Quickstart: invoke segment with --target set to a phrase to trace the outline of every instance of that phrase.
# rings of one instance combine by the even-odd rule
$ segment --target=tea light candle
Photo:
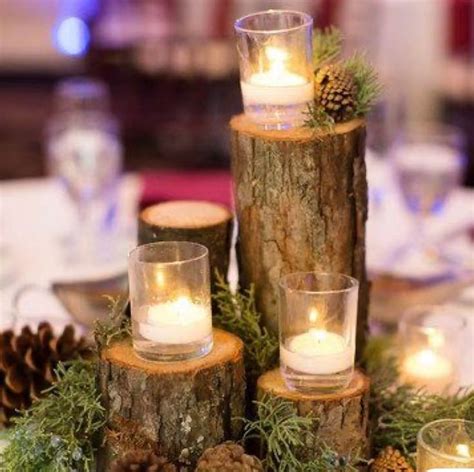
[[[194,303],[186,297],[181,297],[173,301],[169,301],[145,307],[146,313],[144,317],[145,321],[139,323],[139,331],[142,336],[148,340],[164,344],[185,344],[200,341],[211,335],[212,331],[212,321],[209,315],[209,309],[199,304]]]
[[[353,354],[352,350],[348,347],[344,339],[341,335],[327,331],[324,329],[311,328],[310,330],[300,335],[295,336],[287,341],[287,346],[281,346],[281,357],[283,362],[289,367],[297,371],[309,374],[332,374],[344,371],[352,366]]]
[[[301,75],[291,72],[287,68],[286,63],[288,59],[288,52],[281,48],[270,46],[265,47],[265,54],[269,62],[269,66],[267,70],[255,73],[250,76],[247,81],[241,81],[241,86],[243,98],[246,104],[286,105],[292,105],[310,102],[314,95],[313,84]]]

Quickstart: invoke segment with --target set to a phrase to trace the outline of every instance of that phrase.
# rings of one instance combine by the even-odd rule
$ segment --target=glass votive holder
[[[454,312],[447,307],[439,306],[423,305],[411,308],[403,316],[399,326],[399,335],[401,351],[400,368],[400,382],[410,384],[420,388],[429,393],[441,394],[456,390],[459,379],[458,368],[460,361],[460,356],[463,351],[464,333],[466,321],[462,314]]]
[[[474,421],[470,421],[458,419],[442,419],[430,423],[421,428],[418,434],[417,441],[417,472],[440,472],[457,469],[455,470],[474,471]]]
[[[286,275],[280,280],[280,369],[288,388],[307,393],[327,393],[337,391],[346,387],[352,379],[354,367],[358,294],[359,282],[354,278],[341,274],[303,272]]]
[[[240,70],[241,88],[245,113],[252,121],[266,129],[286,129],[302,125],[309,105],[314,99],[312,52],[312,39],[313,21],[310,15],[298,12],[281,10],[268,10],[240,18],[235,23]]]
[[[133,345],[136,352],[140,357],[150,360],[167,362],[183,360],[204,356],[210,352],[213,344],[209,260],[208,249],[202,245],[190,242],[158,242],[139,246],[130,252],[129,259],[129,276]]]

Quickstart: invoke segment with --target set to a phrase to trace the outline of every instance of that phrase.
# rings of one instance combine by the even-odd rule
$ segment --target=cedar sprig
[[[303,126],[310,128],[317,129],[329,132],[333,130],[335,125],[334,119],[316,102],[312,104],[308,105],[308,110],[304,112],[305,118]]]
[[[425,390],[409,385],[398,383],[398,364],[393,349],[393,339],[389,337],[374,337],[369,340],[364,357],[368,373],[371,378],[371,406],[370,410],[373,428],[373,440],[375,452],[380,452],[385,446],[391,446],[400,450],[413,461],[416,451],[416,440],[418,432],[426,423],[442,418],[461,418],[474,420],[474,391],[460,390],[454,395],[439,395],[429,393]]]
[[[368,61],[364,53],[356,53],[344,62],[344,66],[353,76],[357,91],[356,94],[356,103],[355,116],[361,116],[367,114],[375,103],[383,89],[379,80],[378,75],[373,67]]]
[[[121,297],[115,298],[111,297],[107,297],[110,303],[109,308],[109,314],[107,319],[103,321],[99,320],[96,320],[94,326],[94,335],[97,347],[99,351],[105,347],[109,346],[111,342],[131,336],[131,324],[130,319],[127,315],[126,312],[128,305],[128,297]]]
[[[213,317],[214,325],[230,332],[241,338],[244,343],[244,356],[247,375],[250,382],[255,381],[260,375],[276,366],[278,362],[279,344],[278,338],[261,324],[261,315],[256,306],[254,288],[247,290],[233,292],[221,275],[216,274],[218,292],[212,296],[218,308]]]
[[[306,462],[301,460],[298,456],[298,451],[307,446],[304,442],[309,440],[312,444],[316,443],[312,430],[314,420],[310,416],[306,417],[299,416],[295,406],[290,401],[266,395],[259,401],[255,401],[256,411],[256,419],[252,420],[244,419],[244,430],[243,441],[257,441],[260,446],[260,454],[266,471],[293,472],[325,472],[329,470],[336,472],[356,471],[355,464],[358,460],[351,458],[343,458],[324,444],[319,444],[319,454],[317,458]]]
[[[86,472],[93,470],[94,453],[98,444],[98,434],[104,423],[105,411],[101,404],[95,381],[96,367],[93,361],[75,360],[65,364],[59,363],[56,373],[58,377],[57,382],[46,392],[46,396],[34,403],[31,408],[13,420],[14,425],[10,434],[11,441],[0,456],[0,471],[5,472],[35,472],[39,471],[50,472],[63,472],[67,470],[80,470]]]
[[[324,29],[320,29],[316,28],[313,33],[313,64],[316,70],[317,69],[328,63],[334,62],[337,60],[341,53],[343,37],[341,32],[337,27],[332,26]]]

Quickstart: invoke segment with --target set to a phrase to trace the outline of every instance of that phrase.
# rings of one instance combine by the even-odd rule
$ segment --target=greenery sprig
[[[58,381],[47,391],[47,395],[33,404],[31,408],[13,420],[14,425],[10,434],[11,441],[0,457],[0,472],[60,472],[78,470],[87,472],[93,470],[93,461],[95,449],[98,443],[98,436],[105,420],[105,411],[101,405],[95,382],[96,369],[94,361],[76,360],[66,364],[59,364],[57,369]]]
[[[256,440],[260,446],[260,455],[263,459],[263,463],[266,471],[293,472],[326,472],[330,470],[336,472],[356,471],[355,465],[358,459],[341,457],[324,444],[319,444],[319,453],[317,458],[306,462],[298,457],[298,452],[305,447],[305,441],[310,440],[314,445],[313,424],[313,418],[299,416],[295,407],[291,402],[275,397],[265,396],[259,401],[255,401],[256,411],[256,419],[252,420],[245,419],[243,442]]]
[[[230,287],[218,273],[217,282],[218,291],[213,297],[217,307],[213,320],[215,326],[220,327],[240,337],[244,343],[244,356],[248,380],[255,382],[260,375],[276,366],[278,362],[279,345],[278,338],[261,325],[261,315],[256,307],[255,296],[253,286],[249,290],[233,292]]]
[[[313,63],[317,69],[328,63],[336,61],[341,54],[343,38],[342,33],[338,29],[333,26],[323,29],[315,29],[313,36]]]
[[[361,116],[367,114],[375,103],[382,90],[382,87],[379,81],[378,76],[371,64],[367,60],[366,56],[360,53],[356,53],[344,63],[346,69],[352,73],[356,87],[356,105],[355,116]]]
[[[355,92],[351,92],[353,103],[347,114],[343,115],[346,120],[366,115],[374,105],[382,90],[377,73],[364,54],[356,52],[353,56],[347,59],[341,58],[343,39],[341,32],[334,27],[323,29],[315,29],[313,37],[313,62],[315,75],[327,66],[336,66],[352,76]],[[325,107],[320,104],[318,95],[316,97],[314,103],[309,107],[304,125],[309,128],[330,131],[334,128],[334,121]]]
[[[373,441],[375,450],[379,451],[386,446],[392,446],[399,449],[413,459],[416,451],[416,436],[423,425],[435,420],[445,418],[461,418],[474,420],[474,391],[461,390],[453,395],[442,395],[433,394],[410,385],[396,383],[398,376],[398,369],[396,358],[390,353],[393,346],[391,338],[375,337],[368,341],[365,358],[368,372],[372,379],[371,404],[371,414],[373,425]]]
[[[99,351],[105,347],[109,346],[112,341],[118,340],[131,335],[131,323],[130,318],[125,314],[128,306],[128,297],[122,298],[121,297],[117,298],[107,297],[110,302],[110,312],[108,317],[105,321],[96,320],[94,327],[94,335],[97,347]]]

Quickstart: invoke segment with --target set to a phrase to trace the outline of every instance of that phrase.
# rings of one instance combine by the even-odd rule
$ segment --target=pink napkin
[[[229,171],[223,170],[200,170],[192,171],[170,170],[161,170],[157,171],[144,171],[141,176],[143,189],[140,204],[141,208],[157,203],[172,200],[203,200],[220,203],[232,209],[232,190],[231,175]]]

